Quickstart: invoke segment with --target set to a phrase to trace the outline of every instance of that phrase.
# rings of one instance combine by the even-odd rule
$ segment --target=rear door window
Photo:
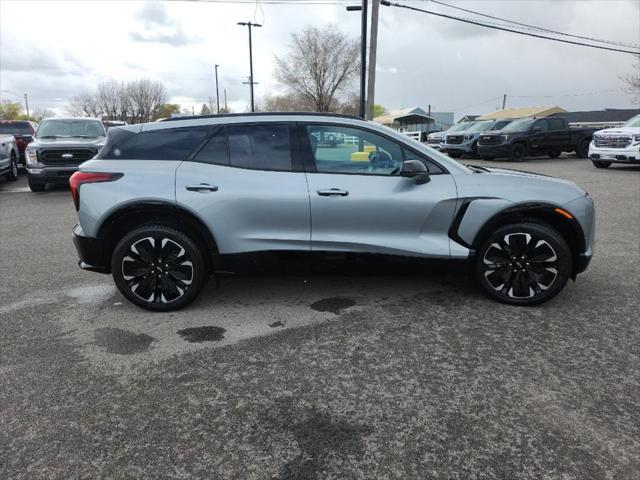
[[[229,165],[229,152],[228,148],[226,130],[225,128],[220,128],[215,134],[194,157],[192,161],[203,163],[222,165]]]
[[[565,125],[562,119],[548,119],[549,125],[549,130],[554,131],[564,130],[565,129]]]
[[[537,120],[533,127],[534,129],[538,129],[543,132],[545,132],[549,130],[547,120]]]
[[[251,125],[231,126],[227,127],[229,153],[231,166],[250,169],[263,170],[292,171],[291,140],[289,126],[284,124],[264,124],[262,125]]]

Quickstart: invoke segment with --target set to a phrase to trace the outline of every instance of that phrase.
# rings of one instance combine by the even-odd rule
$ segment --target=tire
[[[482,157],[483,159],[487,161],[491,161],[495,159],[495,157],[494,156],[490,156],[486,155]]]
[[[565,240],[557,231],[547,224],[524,220],[498,229],[484,241],[478,251],[475,263],[475,277],[481,288],[486,295],[500,302],[514,305],[529,306],[540,304],[551,299],[563,289],[571,275],[573,262],[571,253]]]
[[[32,192],[41,192],[45,191],[46,185],[46,183],[43,183],[32,181],[31,177],[28,174],[28,185]]]
[[[552,151],[547,153],[548,157],[554,159],[560,157],[560,156],[562,152],[560,151]]]
[[[508,160],[512,162],[521,162],[525,160],[526,154],[526,146],[520,143],[516,143],[510,147],[508,156]]]
[[[194,300],[206,282],[207,270],[201,247],[189,236],[173,228],[160,225],[144,225],[125,235],[116,245],[111,261],[111,270],[116,286],[125,297],[137,306],[153,311],[170,311],[184,307]]]
[[[9,181],[16,181],[18,178],[18,166],[17,159],[14,153],[12,153],[10,159],[9,171],[8,172],[4,174],[5,179]]]
[[[590,141],[589,139],[582,139],[584,140],[580,141],[575,151],[578,158],[589,158],[588,154]]]
[[[448,156],[452,158],[457,159],[462,157],[462,154],[458,152],[448,152]]]
[[[599,161],[592,161],[593,165],[597,168],[602,168],[600,169],[608,168],[611,164],[613,162]]]

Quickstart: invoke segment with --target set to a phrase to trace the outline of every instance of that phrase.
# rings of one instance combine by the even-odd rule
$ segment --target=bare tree
[[[331,24],[322,28],[308,27],[300,34],[292,34],[292,41],[287,56],[283,58],[275,56],[275,76],[278,81],[308,101],[316,111],[325,112],[336,108],[336,98],[339,92],[345,89],[360,71],[359,52],[359,45],[358,41],[337,30],[336,26]]]
[[[31,113],[31,118],[35,121],[39,123],[40,122],[44,119],[46,118],[53,117],[56,115],[53,111],[46,109],[36,109]]]
[[[77,96],[73,97],[67,107],[67,111],[73,116],[79,116],[100,117],[102,114],[102,110],[97,100],[96,96],[87,92],[83,92]]]
[[[632,96],[632,103],[640,103],[640,54],[636,58],[635,64],[633,68],[633,72],[620,77],[623,82],[627,85],[626,91]]]
[[[166,100],[166,89],[161,82],[153,81],[146,79],[143,79],[130,82],[127,86],[128,94],[131,101],[132,119],[133,123],[148,122]]]
[[[282,95],[268,95],[262,99],[262,111],[271,112],[279,112],[314,111],[315,105],[302,95],[296,92],[291,92],[293,93]]]

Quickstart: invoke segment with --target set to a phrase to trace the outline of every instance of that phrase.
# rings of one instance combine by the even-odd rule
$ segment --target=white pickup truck
[[[18,177],[18,149],[16,143],[15,137],[11,135],[0,135],[0,175],[4,175],[5,178],[10,181],[15,181]]]
[[[589,148],[589,157],[596,168],[607,168],[613,163],[640,164],[640,115],[636,115],[623,124],[621,127],[600,130],[594,133]]]

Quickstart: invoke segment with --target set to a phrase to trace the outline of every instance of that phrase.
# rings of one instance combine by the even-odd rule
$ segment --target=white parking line
[[[22,188],[4,189],[0,189],[0,193],[20,193],[29,192],[31,191],[29,187],[20,187]]]

